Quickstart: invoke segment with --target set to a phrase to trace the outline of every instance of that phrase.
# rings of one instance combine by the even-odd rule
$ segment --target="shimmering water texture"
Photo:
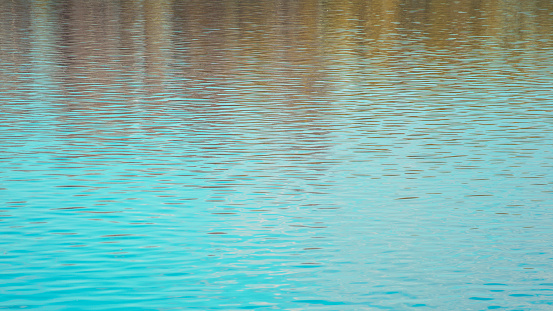
[[[548,0],[463,0],[459,1],[409,0],[218,0],[90,0],[6,0],[0,4],[0,309],[75,310],[484,310],[553,310],[553,240],[552,177],[553,155],[553,2]]]

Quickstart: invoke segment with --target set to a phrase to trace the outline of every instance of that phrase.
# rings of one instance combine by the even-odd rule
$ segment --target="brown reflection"
[[[120,97],[122,86],[120,80],[121,66],[117,58],[119,54],[118,26],[119,8],[114,1],[67,1],[60,8],[60,21],[61,25],[60,42],[65,72],[61,77],[64,82],[65,89],[72,102],[86,102],[93,105],[106,102]]]
[[[318,6],[316,1],[255,2],[229,1],[218,3],[199,1],[190,1],[182,3],[175,3],[175,26],[178,63],[183,64],[180,68],[182,76],[188,80],[186,87],[193,97],[206,97],[224,100],[233,99],[255,103],[255,102],[276,100],[280,101],[297,97],[316,96],[322,92],[324,87],[324,62],[321,58],[320,42]]]
[[[30,48],[28,38],[28,32],[31,21],[31,15],[24,3],[17,1],[2,1],[0,4],[0,98],[5,100],[4,105],[16,97],[17,91],[22,89],[27,82],[24,73],[28,73],[29,70],[27,65],[30,63],[29,54]]]
[[[131,0],[121,0],[120,19],[121,23],[120,38],[120,51],[122,67],[125,70],[122,73],[124,84],[124,90],[132,101],[137,101],[144,96],[143,84],[147,73],[144,65],[145,53],[143,48],[145,39],[144,24],[144,18],[142,12],[142,2]]]
[[[49,95],[58,95],[59,87],[56,85],[55,76],[59,74],[59,66],[57,66],[57,51],[55,15],[54,8],[48,1],[40,0],[35,0],[31,9],[30,38],[31,45],[30,56],[30,65],[33,79],[30,79],[31,84],[30,88],[34,88],[33,93],[37,94],[36,100],[49,101]]]
[[[155,89],[149,91],[150,95],[159,96],[165,93],[164,83],[169,82],[168,73],[172,60],[172,44],[170,36],[171,26],[171,6],[172,0],[146,0],[143,2],[144,22],[144,43],[145,53],[146,85],[155,87]]]
[[[170,45],[170,0],[150,0],[142,2],[128,1],[115,2],[111,1],[96,1],[86,2],[69,0],[58,6],[59,16],[58,22],[61,26],[59,33],[60,48],[62,52],[64,73],[60,77],[64,82],[67,97],[72,99],[67,103],[71,105],[79,102],[94,106],[98,105],[139,101],[146,91],[151,92],[151,86],[155,86],[155,96],[166,93],[162,87],[167,80],[167,71],[171,62]]]

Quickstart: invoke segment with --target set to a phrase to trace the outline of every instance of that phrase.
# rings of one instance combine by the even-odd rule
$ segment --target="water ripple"
[[[67,1],[15,1],[0,3],[0,199],[1,308],[69,309],[326,310],[426,309],[447,310],[513,309],[522,310],[549,310],[552,304],[551,255],[551,176],[553,53],[553,6],[546,1],[508,2],[311,1],[217,2],[155,0],[86,3]]]

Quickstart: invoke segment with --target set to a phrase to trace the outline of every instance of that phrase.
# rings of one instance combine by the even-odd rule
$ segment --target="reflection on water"
[[[179,1],[163,0],[77,1],[20,0],[0,2],[0,160],[2,179],[0,190],[1,308],[163,309],[402,310],[414,308],[445,310],[549,310],[553,302],[551,209],[553,44],[553,4],[549,1],[408,1],[404,0],[260,1]]]

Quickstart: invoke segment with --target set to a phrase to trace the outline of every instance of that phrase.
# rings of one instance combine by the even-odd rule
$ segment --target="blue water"
[[[159,0],[129,1],[17,1],[0,1],[0,309],[83,310],[553,310],[553,188],[553,3],[546,1],[348,1],[181,1]]]

